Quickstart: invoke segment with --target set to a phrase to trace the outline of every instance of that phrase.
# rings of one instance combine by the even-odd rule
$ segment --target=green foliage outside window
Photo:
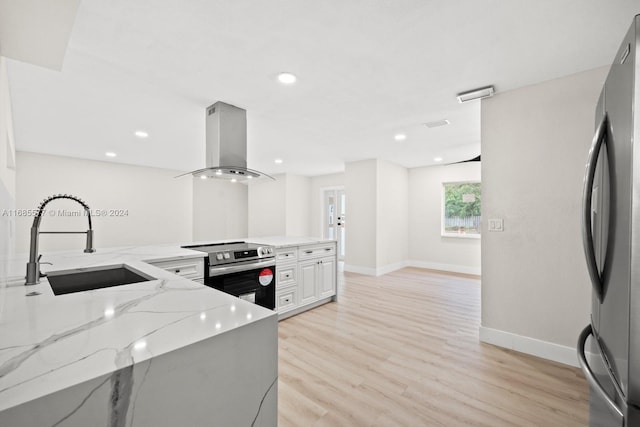
[[[443,226],[445,234],[466,234],[479,235],[481,227],[481,184],[478,182],[471,182],[467,183],[444,183],[444,222]]]

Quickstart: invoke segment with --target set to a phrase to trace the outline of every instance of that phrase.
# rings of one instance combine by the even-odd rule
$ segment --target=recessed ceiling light
[[[292,84],[296,82],[297,78],[294,74],[287,72],[283,72],[278,75],[278,81],[283,84],[288,84],[286,85]]]
[[[436,157],[433,159],[435,162],[439,162],[443,161],[443,158],[442,157]]]
[[[148,132],[142,130],[138,130],[134,132],[135,136],[142,139],[142,138],[146,138],[149,136],[148,133]]]
[[[395,134],[394,139],[397,141],[401,141],[406,140],[407,136],[404,134],[399,133],[401,134]]]
[[[283,162],[283,160],[279,158],[278,158],[274,160],[274,163],[278,164],[282,164]]]
[[[118,155],[114,152],[107,152],[104,154],[108,157],[115,157]]]
[[[439,120],[425,123],[425,126],[429,128],[433,128],[443,126],[450,124],[450,121],[446,119],[442,119],[444,120]]]

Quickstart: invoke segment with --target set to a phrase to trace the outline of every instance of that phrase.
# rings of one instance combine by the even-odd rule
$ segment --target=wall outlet
[[[503,223],[503,219],[489,219],[488,222],[488,231],[496,232],[500,232],[504,231]]]

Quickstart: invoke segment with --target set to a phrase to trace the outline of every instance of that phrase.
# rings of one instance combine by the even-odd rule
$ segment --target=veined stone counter
[[[266,237],[248,238],[244,240],[259,244],[267,244],[280,248],[294,246],[301,246],[326,243],[336,241],[332,239],[328,239],[309,237],[299,237],[277,236],[270,236]]]
[[[117,248],[89,254],[73,251],[42,255],[41,262],[51,262],[54,266],[42,265],[44,272],[74,268],[124,264],[156,279],[141,283],[55,296],[45,278],[38,285],[24,286],[23,281],[0,285],[0,425],[5,426],[219,426],[271,426],[277,424],[277,316],[274,312],[172,274],[143,261],[201,257],[203,253],[168,246]],[[25,260],[16,261],[14,274],[25,266]]]

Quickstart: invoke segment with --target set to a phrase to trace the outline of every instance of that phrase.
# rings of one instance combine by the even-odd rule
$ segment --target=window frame
[[[481,180],[464,180],[460,181],[451,181],[441,182],[441,216],[440,227],[441,237],[453,238],[470,239],[481,239],[481,234],[482,226],[480,228],[480,232],[476,234],[464,234],[447,232],[445,229],[446,207],[446,185],[457,184],[479,184],[481,189],[482,184]],[[481,207],[480,209],[482,218],[482,198],[480,201]],[[482,225],[482,220],[480,224]]]

